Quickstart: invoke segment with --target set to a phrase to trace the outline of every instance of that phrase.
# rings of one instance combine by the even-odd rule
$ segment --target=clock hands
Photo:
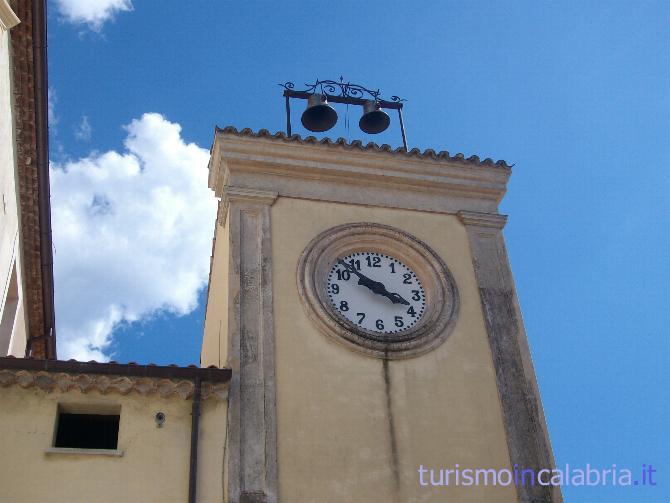
[[[380,294],[385,296],[391,300],[394,304],[399,304],[410,305],[410,303],[401,296],[398,294],[394,292],[388,292],[384,286],[384,291]]]
[[[383,283],[375,281],[359,272],[353,267],[348,264],[341,259],[338,259],[338,263],[344,267],[348,271],[358,276],[358,284],[365,286],[370,289],[373,293],[385,296],[391,300],[395,304],[400,304],[409,305],[409,302],[404,299],[403,297],[396,293],[389,292]]]

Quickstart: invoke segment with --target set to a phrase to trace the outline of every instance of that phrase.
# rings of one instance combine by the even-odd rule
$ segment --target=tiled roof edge
[[[340,146],[349,149],[369,150],[377,152],[385,152],[397,155],[401,155],[423,159],[441,160],[488,167],[510,168],[514,165],[510,165],[504,160],[495,160],[488,158],[481,160],[476,154],[466,158],[461,152],[451,156],[448,151],[437,152],[432,149],[427,149],[422,152],[417,147],[407,151],[401,147],[394,149],[388,144],[379,145],[373,142],[365,144],[359,140],[348,142],[342,137],[335,140],[326,137],[320,140],[313,136],[302,137],[296,133],[290,136],[281,131],[273,134],[265,128],[255,132],[250,127],[239,130],[233,126],[227,126],[223,128],[216,126],[214,132],[242,136],[264,138],[314,145]]]
[[[202,368],[195,366],[182,367],[175,365],[161,366],[153,364],[143,365],[132,363],[122,364],[114,362],[103,363],[94,361],[84,362],[73,360],[64,361],[60,360],[50,360],[17,358],[11,357],[0,357],[0,370],[20,370],[84,374],[94,374],[120,376],[178,379],[186,379],[193,380],[197,378],[204,382],[226,382],[230,380],[231,374],[231,368],[218,368],[214,367]]]
[[[23,389],[38,388],[48,393],[59,391],[64,393],[73,390],[78,390],[84,394],[94,390],[102,394],[118,393],[125,396],[134,391],[142,396],[157,395],[164,398],[180,397],[184,399],[194,398],[196,391],[196,383],[188,379],[172,379],[168,378],[108,375],[85,373],[74,373],[8,369],[0,369],[0,388],[5,388],[17,386]],[[201,385],[201,400],[213,398],[224,401],[228,395],[228,383],[204,381]]]

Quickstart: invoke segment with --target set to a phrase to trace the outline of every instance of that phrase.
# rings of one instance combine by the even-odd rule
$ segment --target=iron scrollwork
[[[286,82],[279,85],[288,91],[302,92],[309,94],[314,94],[316,93],[325,95],[329,97],[337,96],[342,98],[371,99],[375,101],[388,101],[398,103],[404,102],[405,100],[395,95],[386,100],[382,98],[380,90],[371,90],[361,85],[345,82],[342,76],[339,81],[329,80],[321,80],[317,79],[314,84],[305,84],[305,89],[299,91],[295,91],[295,84],[292,82]]]

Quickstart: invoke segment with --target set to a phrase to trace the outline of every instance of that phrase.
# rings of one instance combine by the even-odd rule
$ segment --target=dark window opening
[[[120,415],[82,414],[59,413],[55,447],[90,449],[117,449]]]

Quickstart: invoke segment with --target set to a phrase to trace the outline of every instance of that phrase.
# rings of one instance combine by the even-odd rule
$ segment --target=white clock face
[[[372,332],[391,334],[409,329],[421,319],[425,309],[425,292],[416,274],[407,266],[395,258],[381,253],[373,252],[357,252],[338,259],[330,270],[327,281],[327,294],[334,309],[342,316],[355,325]]]

